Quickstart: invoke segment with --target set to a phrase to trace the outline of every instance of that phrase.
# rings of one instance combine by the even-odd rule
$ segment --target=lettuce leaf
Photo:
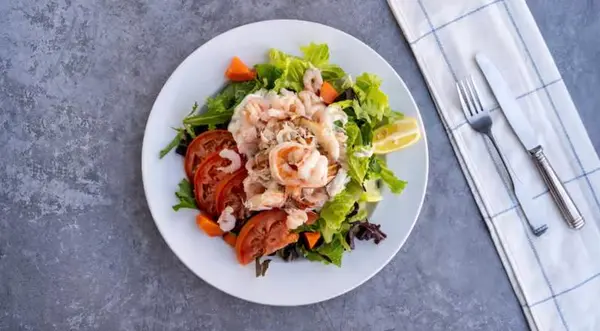
[[[272,89],[275,85],[276,80],[280,78],[283,74],[283,70],[279,68],[272,64],[267,63],[263,64],[259,64],[255,65],[255,69],[257,74],[258,79],[266,89]]]
[[[301,51],[303,54],[303,58],[307,61],[311,63],[316,67],[320,67],[329,63],[329,48],[327,44],[319,44],[311,43],[308,45],[300,47]]]
[[[408,182],[398,179],[394,174],[387,166],[384,160],[380,159],[379,157],[373,156],[370,161],[367,176],[368,179],[381,179],[389,188],[394,194],[399,194],[403,191]]]
[[[362,183],[367,173],[368,168],[369,164],[369,157],[358,157],[354,155],[354,149],[350,152],[352,153],[347,155],[348,167],[348,172],[349,176],[357,182]]]
[[[336,65],[330,64],[320,66],[316,66],[321,70],[321,74],[324,81],[328,81],[332,82],[337,91],[342,91],[344,84],[343,78],[346,77],[346,74],[342,68]]]
[[[298,92],[302,91],[304,87],[303,79],[306,69],[313,67],[320,69],[324,80],[333,82],[335,87],[337,81],[347,76],[341,67],[329,63],[329,48],[327,44],[319,44],[312,43],[301,48],[304,57],[298,57],[290,55],[276,49],[269,50],[269,63],[282,71],[281,75],[275,82],[272,88],[277,91],[282,88],[289,89]]]
[[[206,110],[204,113],[188,116],[183,121],[184,124],[193,126],[206,125],[213,126],[226,123],[230,121],[235,107],[243,100],[246,95],[253,93],[264,86],[257,80],[252,81],[242,82],[233,82],[227,85],[221,92],[214,96],[207,98],[206,105]]]
[[[380,87],[382,82],[380,78],[374,74],[364,73],[357,77],[353,88],[360,102],[361,111],[368,115],[370,118],[369,122],[373,122],[377,123],[390,114],[391,110],[389,106],[389,101],[387,95],[380,90]]]
[[[310,67],[310,63],[296,57],[287,54],[275,49],[271,49],[269,52],[270,64],[273,65],[282,71],[281,76],[275,81],[273,89],[278,92],[282,88],[284,88],[298,92],[302,91],[304,87],[303,82],[303,77],[306,70]]]
[[[329,105],[334,107],[336,106],[342,109],[342,110],[345,109],[352,107],[353,103],[353,100],[341,100],[343,101],[338,101],[331,104]]]
[[[361,185],[367,173],[369,165],[369,157],[358,157],[354,155],[358,148],[362,148],[364,145],[362,130],[358,126],[356,122],[348,122],[345,127],[347,138],[347,149],[346,151],[347,155],[348,173],[350,177]]]
[[[359,199],[362,192],[362,186],[354,181],[350,181],[342,192],[338,193],[334,198],[326,202],[320,213],[320,230],[326,243],[331,242],[334,234],[340,231],[342,224],[346,218],[346,216],[352,209],[355,202]]]
[[[176,136],[174,137],[168,145],[159,152],[159,158],[162,159],[167,153],[178,145],[183,138],[184,140],[184,129],[175,129],[177,132]]]
[[[187,179],[183,179],[178,185],[179,189],[175,194],[179,201],[179,203],[171,207],[176,211],[182,208],[198,209],[197,208],[192,186]]]
[[[311,261],[317,261],[321,262],[325,264],[333,264],[339,267],[341,267],[342,260],[344,252],[351,249],[346,241],[342,233],[338,232],[333,237],[330,243],[324,243],[315,250],[308,250],[304,248],[302,250],[305,258]]]

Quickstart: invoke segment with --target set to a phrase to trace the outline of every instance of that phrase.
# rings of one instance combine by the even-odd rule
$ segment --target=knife
[[[530,125],[528,120],[523,113],[507,83],[493,63],[483,54],[480,53],[475,56],[478,66],[482,71],[493,93],[510,125],[522,144],[531,156],[547,186],[563,217],[571,228],[576,229],[582,228],[585,224],[583,217],[554,170],[544,152],[542,145],[538,140],[533,129]]]

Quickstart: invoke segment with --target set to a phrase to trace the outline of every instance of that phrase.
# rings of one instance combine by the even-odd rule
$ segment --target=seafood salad
[[[184,167],[187,177],[181,181],[175,195],[178,201],[173,210],[188,208],[200,210],[196,218],[197,226],[209,236],[221,238],[233,248],[238,262],[245,265],[255,261],[257,276],[263,276],[272,256],[278,256],[287,262],[300,258],[341,266],[343,253],[354,249],[356,240],[372,240],[376,245],[387,237],[378,224],[369,222],[367,206],[382,199],[381,189],[385,186],[394,193],[400,194],[407,183],[397,178],[387,166],[383,155],[406,147],[421,139],[417,121],[391,109],[386,94],[381,91],[381,80],[373,74],[364,73],[354,79],[338,66],[329,62],[329,50],[327,44],[311,44],[301,48],[303,56],[293,56],[274,49],[269,50],[269,61],[249,67],[238,57],[233,58],[225,73],[228,83],[219,93],[207,100],[203,110],[195,104],[171,143],[159,153],[161,158],[173,149],[184,158]]]

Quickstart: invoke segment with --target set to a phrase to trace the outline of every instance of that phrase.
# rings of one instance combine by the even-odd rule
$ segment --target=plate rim
[[[237,299],[262,305],[278,307],[294,307],[305,306],[327,301],[352,291],[370,280],[391,262],[405,244],[412,233],[421,213],[427,191],[429,176],[429,149],[426,130],[420,110],[410,90],[403,79],[388,61],[370,46],[356,37],[340,29],[324,24],[307,20],[289,19],[273,19],[252,22],[231,28],[216,35],[189,53],[172,72],[164,83],[156,96],[145,124],[141,152],[141,162],[142,182],[144,190],[144,196],[153,221],[163,240],[178,260],[194,275],[211,286]],[[418,203],[416,215],[412,221],[407,233],[393,252],[379,267],[375,268],[368,275],[358,282],[336,294],[332,294],[314,301],[301,303],[272,303],[239,296],[231,291],[215,285],[196,273],[193,268],[180,257],[167,240],[155,216],[155,212],[148,198],[148,186],[145,180],[147,173],[144,157],[148,152],[147,141],[149,134],[148,127],[154,114],[154,110],[160,97],[175,75],[196,53],[207,47],[218,38],[225,34],[244,29],[253,25],[279,23],[281,22],[317,25],[321,28],[331,29],[352,39],[371,50],[391,71],[407,92],[409,101],[415,109],[424,144],[425,160],[425,170],[424,188]]]

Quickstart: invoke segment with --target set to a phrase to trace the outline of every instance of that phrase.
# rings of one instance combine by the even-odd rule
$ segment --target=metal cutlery
[[[532,195],[525,184],[520,182],[518,178],[514,173],[507,160],[496,141],[492,132],[492,127],[493,123],[488,111],[483,108],[477,89],[471,76],[462,81],[457,83],[457,88],[461,105],[469,124],[474,130],[487,136],[500,157],[503,165],[510,178],[511,186],[533,233],[537,236],[542,235],[548,228],[546,224],[539,224],[535,211],[532,207]]]
[[[532,157],[536,165],[563,217],[571,228],[580,229],[585,225],[585,221],[578,209],[554,170],[545,154],[542,146],[528,120],[524,115],[507,83],[493,63],[484,55],[480,53],[476,55],[476,60],[495,96],[502,110],[510,125],[522,144]]]

